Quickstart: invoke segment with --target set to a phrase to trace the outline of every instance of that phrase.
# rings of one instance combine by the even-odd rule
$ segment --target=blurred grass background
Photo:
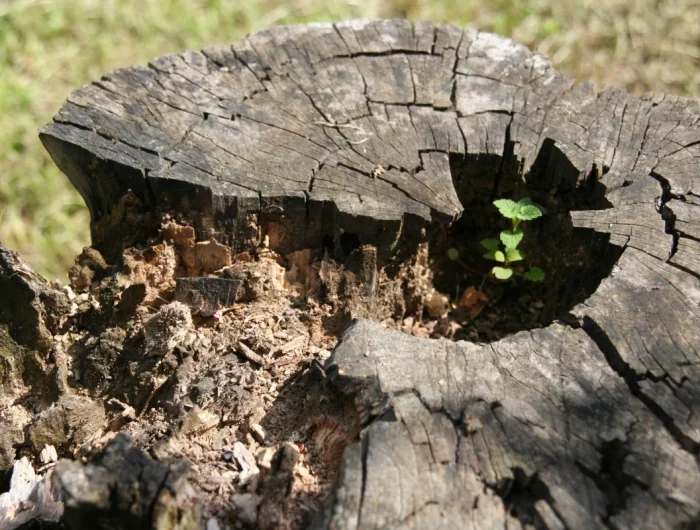
[[[636,96],[650,90],[700,97],[700,0],[437,0],[299,0],[295,1],[261,0],[0,0],[0,242],[20,252],[39,272],[51,279],[63,279],[75,256],[89,241],[89,217],[80,196],[53,164],[37,138],[37,129],[52,117],[73,88],[96,79],[109,70],[146,61],[158,55],[218,43],[228,43],[271,25],[313,21],[332,21],[354,17],[405,17],[468,25],[512,37],[551,57],[557,68],[578,79],[591,79],[600,84],[626,88]]]

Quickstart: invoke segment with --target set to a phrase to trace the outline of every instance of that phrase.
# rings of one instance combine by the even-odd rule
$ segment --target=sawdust
[[[18,404],[1,412],[11,422],[2,446],[13,455],[7,464],[18,454],[37,459],[46,445],[55,446],[60,457],[86,458],[100,450],[119,431],[130,433],[136,445],[158,459],[186,459],[193,464],[189,480],[201,491],[204,517],[217,519],[220,528],[298,528],[307,526],[331,489],[344,447],[358,436],[360,426],[351,406],[331,402],[322,366],[338,338],[327,326],[338,306],[309,295],[323,289],[312,253],[300,251],[289,260],[293,266],[264,245],[233,257],[230,248],[211,239],[195,243],[193,229],[170,221],[161,232],[162,240],[145,247],[124,249],[120,262],[102,266],[100,253],[91,248],[77,260],[75,288],[80,290],[60,334],[54,336],[55,352],[61,351],[63,360],[58,375],[63,382],[56,398],[40,399],[41,388],[18,387]],[[191,278],[183,301],[174,301],[177,282]],[[212,311],[202,311],[204,298]]]
[[[332,488],[345,446],[357,439],[363,426],[352,403],[345,403],[327,382],[322,366],[348,322],[354,317],[367,317],[420,337],[450,336],[456,333],[453,316],[457,308],[477,317],[489,299],[477,288],[466,289],[457,301],[436,289],[428,245],[421,245],[411,259],[391,271],[377,263],[377,249],[369,244],[356,248],[341,263],[319,250],[304,249],[282,257],[271,248],[267,237],[260,245],[234,254],[232,248],[212,238],[196,242],[194,228],[168,219],[152,244],[123,250],[120,259],[102,267],[98,251],[85,251],[73,285],[81,290],[54,341],[54,352],[63,352],[57,375],[63,382],[52,401],[38,399],[38,389],[24,388],[20,408],[5,412],[15,419],[5,449],[20,448],[18,455],[37,458],[45,445],[55,445],[60,456],[83,458],[98,451],[121,430],[130,434],[136,445],[158,459],[186,459],[192,464],[189,480],[201,494],[203,515],[223,528],[307,528]],[[78,402],[90,417],[75,413]],[[30,432],[29,445],[21,433]]]
[[[144,284],[147,290],[146,301],[152,301],[164,294],[174,286],[178,261],[176,257],[175,248],[165,243],[157,244],[143,250],[133,249],[127,249],[123,255],[123,273],[129,280],[130,284]]]

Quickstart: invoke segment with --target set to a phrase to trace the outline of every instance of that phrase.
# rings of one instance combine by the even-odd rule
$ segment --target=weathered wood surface
[[[38,524],[40,528],[59,528],[58,522],[63,512],[63,505],[57,492],[51,483],[52,471],[40,476],[36,474],[32,465],[27,458],[23,457],[15,463],[13,467],[9,490],[0,495],[0,528],[7,530],[32,527],[32,523]]]
[[[96,529],[122,529],[183,530],[197,527],[199,516],[197,502],[193,491],[187,485],[185,475],[188,465],[184,462],[172,465],[154,461],[134,445],[125,434],[117,434],[98,456],[86,465],[78,461],[58,461],[53,481],[55,489],[59,493],[65,507],[62,521],[68,528],[89,530]]]
[[[444,25],[396,20],[281,27],[255,34],[238,43],[158,58],[146,66],[119,70],[75,91],[41,137],[53,158],[84,196],[93,216],[93,233],[100,244],[100,222],[129,188],[148,205],[200,213],[197,230],[230,234],[229,245],[245,250],[251,220],[271,237],[270,245],[282,252],[319,246],[329,236],[339,248],[343,233],[356,234],[360,242],[390,253],[400,242],[430,237],[430,228],[464,215],[450,170],[450,155],[464,155],[472,171],[493,173],[492,193],[497,194],[503,170],[524,176],[530,189],[545,192],[597,181],[605,186],[609,209],[571,212],[574,225],[606,233],[625,250],[615,269],[589,300],[573,309],[571,322],[517,335],[488,345],[420,340],[359,320],[349,328],[326,368],[338,389],[355,399],[368,424],[361,441],[346,448],[342,473],[332,498],[316,522],[318,528],[519,528],[534,524],[549,528],[683,528],[700,521],[700,375],[700,106],[697,101],[655,93],[636,98],[614,88],[598,92],[555,71],[546,59],[505,38]]]
[[[9,491],[0,495],[0,527],[4,530],[42,528],[59,530],[65,528],[90,530],[103,529],[123,529],[180,530],[198,528],[200,516],[195,491],[187,485],[186,476],[188,465],[184,462],[172,465],[154,461],[133,445],[128,436],[119,433],[87,464],[77,461],[62,460],[42,475],[37,475],[26,456],[17,461],[13,467]]]

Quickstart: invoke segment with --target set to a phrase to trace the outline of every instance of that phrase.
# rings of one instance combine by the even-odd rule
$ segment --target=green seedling
[[[530,201],[527,197],[517,202],[507,199],[496,200],[493,204],[497,207],[502,216],[511,220],[511,229],[502,231],[499,239],[483,239],[480,244],[488,251],[483,255],[487,259],[494,260],[500,264],[492,268],[491,272],[497,279],[504,280],[510,279],[515,275],[522,275],[525,279],[535,282],[543,281],[545,277],[544,271],[538,267],[531,267],[522,274],[519,268],[514,268],[512,264],[524,260],[525,253],[517,248],[525,235],[520,227],[521,222],[535,219],[542,216],[541,210]]]

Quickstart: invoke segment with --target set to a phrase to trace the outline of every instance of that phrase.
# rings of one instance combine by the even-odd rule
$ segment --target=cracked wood
[[[151,207],[185,209],[196,196],[197,206],[214,219],[234,219],[234,235],[246,229],[245,216],[253,215],[263,229],[283,215],[296,230],[284,251],[320,246],[324,237],[350,232],[385,252],[401,237],[421,237],[426,227],[448,223],[464,213],[453,183],[449,157],[464,156],[473,163],[464,174],[492,168],[496,181],[503,171],[515,171],[531,189],[546,192],[596,181],[604,186],[608,209],[570,212],[574,225],[610,234],[610,241],[625,249],[616,269],[592,297],[574,309],[575,326],[556,324],[487,345],[419,340],[358,320],[348,330],[327,367],[338,389],[354,398],[368,425],[361,441],[346,448],[342,472],[332,498],[315,523],[320,528],[520,528],[535,521],[547,528],[669,528],[697,524],[700,512],[699,432],[700,278],[700,105],[695,101],[659,93],[633,98],[621,90],[578,84],[553,69],[549,61],[510,39],[423,21],[362,21],[272,28],[233,44],[158,58],[146,67],[124,68],[76,91],[40,136],[52,157],[86,199],[95,226],[129,189]]]

